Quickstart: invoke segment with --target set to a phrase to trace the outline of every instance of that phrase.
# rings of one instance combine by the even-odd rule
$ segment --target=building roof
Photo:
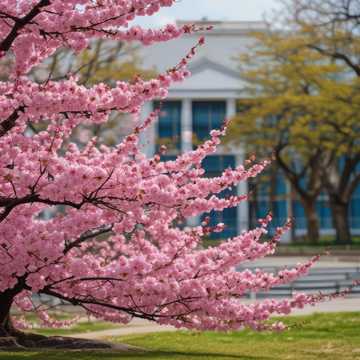
[[[195,57],[192,59],[189,68],[194,75],[183,83],[174,85],[172,91],[179,91],[183,93],[187,91],[234,91],[238,92],[243,90],[244,85],[239,76],[240,55],[248,52],[250,48],[254,46],[255,39],[251,33],[255,31],[266,31],[266,23],[257,21],[211,21],[207,20],[189,21],[183,21],[179,20],[177,25],[190,24],[194,24],[199,27],[203,27],[214,26],[213,30],[205,31],[206,38],[205,45],[201,47]],[[159,43],[141,48],[140,55],[143,60],[143,67],[156,68],[158,72],[163,72],[177,64],[186,53],[195,45],[200,34],[197,32],[168,42]]]
[[[178,26],[182,26],[188,24],[194,24],[198,27],[204,27],[213,26],[213,30],[211,32],[207,32],[210,36],[221,33],[222,34],[226,34],[230,33],[241,34],[257,31],[266,31],[268,25],[263,21],[223,21],[209,20],[205,18],[201,20],[179,20],[176,22]]]

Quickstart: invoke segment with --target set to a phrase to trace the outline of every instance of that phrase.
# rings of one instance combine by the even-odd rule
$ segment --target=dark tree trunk
[[[289,192],[287,200],[288,204],[288,212],[289,210],[288,217],[291,219],[295,218],[294,217],[294,202],[296,198],[296,192],[291,182],[289,182],[289,188],[290,192]],[[292,243],[296,241],[296,228],[295,223],[291,228],[291,241]]]
[[[23,283],[25,278],[22,278],[14,288],[5,291],[0,294],[0,348],[15,347],[19,347],[23,346],[22,340],[26,334],[18,330],[13,326],[10,313],[13,302],[16,295],[20,293],[23,289]]]
[[[324,184],[329,197],[329,204],[332,215],[332,220],[336,233],[336,244],[343,245],[351,244],[352,241],[351,236],[349,220],[349,207],[352,196],[360,181],[360,175],[356,173],[360,158],[360,154],[353,157],[346,156],[343,167],[340,168],[338,160],[334,161],[327,166],[323,176]]]
[[[349,203],[340,201],[337,197],[330,196],[330,209],[331,207],[333,225],[335,229],[336,233],[336,244],[341,245],[347,245],[352,243],[350,228],[348,213]]]
[[[3,348],[15,348],[22,347],[18,339],[21,338],[21,332],[17,331],[13,326],[11,321],[10,312],[14,297],[14,291],[8,290],[0,294],[0,350]]]
[[[311,243],[315,244],[319,242],[320,234],[320,228],[318,215],[316,209],[316,201],[310,200],[308,200],[303,202],[304,209],[307,221],[307,232],[308,242]]]
[[[255,182],[250,182],[251,196],[250,204],[249,209],[249,227],[252,228],[257,226],[258,216],[259,212],[258,199],[258,188],[259,184]]]
[[[48,337],[41,335],[28,333],[19,331],[13,327],[10,315],[10,311],[14,298],[18,292],[16,288],[11,290],[8,290],[0,294],[0,350],[9,350],[21,348],[42,348],[47,349],[51,348],[58,349],[75,349],[82,350],[87,349],[91,350],[100,349],[120,349],[133,352],[144,351],[143,349],[138,348],[125,345],[118,345],[103,341],[82,339],[58,336]]]
[[[2,293],[0,293],[0,337],[4,337],[11,336],[11,333],[13,329],[11,323],[10,314],[10,310],[13,302],[14,296],[11,291],[6,291]]]

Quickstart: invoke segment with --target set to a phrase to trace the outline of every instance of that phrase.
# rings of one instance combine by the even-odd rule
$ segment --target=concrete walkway
[[[275,267],[290,266],[295,265],[299,263],[307,262],[312,256],[294,257],[281,257],[271,256],[273,257],[268,257],[254,261],[248,262],[243,262],[240,266],[247,267],[245,266],[254,267]],[[334,268],[339,268],[360,267],[360,257],[359,259],[351,257],[322,256],[318,262],[314,266],[314,268],[327,268],[325,267]]]
[[[171,326],[161,326],[155,323],[140,319],[136,319],[127,325],[119,326],[119,328],[114,328],[106,330],[97,331],[84,333],[74,334],[68,336],[85,339],[100,339],[104,338],[125,336],[127,335],[142,334],[158,332],[162,332],[173,331],[178,330]]]
[[[332,312],[360,312],[360,296],[355,296],[344,299],[337,299],[332,301],[321,303],[315,306],[308,306],[303,309],[294,311],[292,314],[295,315],[308,315],[321,312],[323,313]]]
[[[129,335],[171,331],[176,331],[175,327],[167,326],[161,326],[155,323],[149,322],[145,320],[137,319],[127,325],[116,328],[105,330],[70,335],[68,336],[86,339],[99,339],[113,337],[117,337]],[[325,302],[313,307],[309,306],[301,310],[298,310],[292,313],[292,315],[308,315],[317,312],[343,312],[360,311],[360,297],[352,297],[354,298],[340,299],[329,302]],[[243,301],[246,303],[251,303],[251,301]]]

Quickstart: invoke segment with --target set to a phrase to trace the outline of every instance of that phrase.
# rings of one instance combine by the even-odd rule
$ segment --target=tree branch
[[[19,116],[19,112],[24,112],[25,108],[24,106],[20,106],[19,108],[15,109],[13,113],[5,120],[0,123],[0,137],[4,136],[7,132],[11,130],[16,124],[16,120],[17,120]]]
[[[358,77],[360,77],[360,67],[359,65],[354,63],[349,57],[344,54],[337,51],[328,51],[316,45],[311,44],[307,46],[310,47],[308,48],[315,50],[321,54],[324,55],[328,56],[334,59],[342,60],[343,61],[355,72]]]
[[[97,229],[90,230],[81,235],[81,236],[72,242],[68,243],[65,247],[64,251],[64,255],[65,255],[71,250],[76,247],[78,247],[84,242],[88,240],[96,237],[100,235],[106,234],[111,232],[113,228],[112,224],[108,225],[106,225],[101,227]]]
[[[11,18],[14,22],[14,25],[12,29],[5,39],[0,43],[0,51],[4,51],[5,52],[9,50],[17,37],[19,33],[19,31],[32,21],[38,14],[40,14],[42,8],[51,4],[50,0],[40,0],[40,2],[32,8],[32,9],[28,14],[21,18],[14,19],[13,17]]]

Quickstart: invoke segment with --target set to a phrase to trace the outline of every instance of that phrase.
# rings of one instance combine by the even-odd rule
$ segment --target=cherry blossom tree
[[[20,344],[25,341],[15,326],[20,320],[10,320],[10,309],[15,306],[23,312],[35,312],[44,324],[63,326],[67,323],[52,320],[43,305],[33,301],[33,296],[50,296],[79,307],[95,317],[125,324],[135,317],[191,329],[229,330],[247,327],[258,330],[283,328],[279,323],[268,325],[265,321],[273,314],[288,314],[293,309],[320,301],[323,297],[300,294],[286,300],[266,300],[246,306],[241,300],[248,291],[258,292],[293,280],[306,273],[317,258],[275,274],[258,271],[236,271],[236,266],[241,262],[254,260],[273,253],[282,234],[291,225],[285,224],[271,240],[262,239],[271,216],[259,221],[259,227],[227,240],[216,247],[204,249],[200,246],[203,237],[223,230],[223,223],[211,228],[206,221],[195,227],[183,226],[186,218],[235,206],[246,199],[246,195],[221,198],[221,192],[259,174],[267,165],[267,161],[256,163],[250,160],[234,169],[228,169],[219,177],[207,179],[201,160],[215,152],[227,126],[211,132],[211,138],[193,151],[181,155],[174,161],[160,161],[165,148],[151,159],[142,154],[138,139],[142,131],[157,119],[160,109],[156,110],[144,121],[140,121],[139,113],[143,104],[154,99],[165,99],[170,85],[188,77],[187,64],[204,42],[202,37],[175,67],[147,82],[139,77],[130,82],[119,81],[111,87],[102,83],[86,87],[78,82],[76,74],[70,74],[63,80],[54,80],[50,72],[46,82],[35,82],[28,73],[59,49],[67,48],[80,53],[96,38],[124,41],[139,41],[145,45],[174,39],[199,30],[192,25],[180,27],[169,25],[155,31],[127,26],[135,17],[152,15],[163,7],[172,6],[175,0],[0,0],[0,48],[2,59],[11,59],[12,67],[8,79],[0,82],[0,305],[0,337],[14,336]],[[99,145],[95,138],[83,148],[68,139],[80,124],[103,124],[113,112],[134,114],[134,131],[115,147]],[[33,124],[42,124],[43,131],[34,134],[30,129]]]

